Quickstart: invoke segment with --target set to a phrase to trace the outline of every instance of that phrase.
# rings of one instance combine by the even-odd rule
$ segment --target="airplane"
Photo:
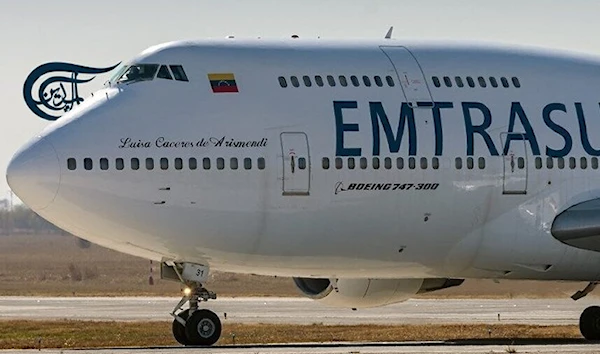
[[[600,57],[557,50],[485,43],[385,39],[347,40],[304,39],[297,36],[286,39],[212,39],[172,42],[151,47],[122,66],[107,85],[47,127],[14,155],[7,169],[7,182],[20,199],[45,219],[74,235],[111,249],[160,262],[161,278],[185,284],[184,295],[173,311],[173,337],[183,345],[212,345],[220,338],[221,320],[201,303],[217,298],[215,293],[203,287],[211,270],[290,277],[305,296],[335,307],[360,308],[397,303],[423,293],[460,285],[466,279],[516,279],[586,281],[589,285],[572,296],[576,300],[590,293],[600,279],[600,106]],[[584,310],[580,318],[581,335],[590,340],[600,339],[600,307],[594,305]]]

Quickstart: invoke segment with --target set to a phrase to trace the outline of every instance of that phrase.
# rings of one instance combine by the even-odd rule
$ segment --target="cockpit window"
[[[142,81],[146,81],[153,80],[156,73],[158,69],[159,65],[155,64],[135,64],[128,67],[126,71],[120,77],[117,82],[120,83],[130,83]]]
[[[172,80],[172,77],[167,66],[165,65],[161,65],[159,70],[158,71],[157,78]]]
[[[187,76],[182,66],[180,65],[170,65],[171,70],[175,79],[175,80],[182,81],[189,81]]]

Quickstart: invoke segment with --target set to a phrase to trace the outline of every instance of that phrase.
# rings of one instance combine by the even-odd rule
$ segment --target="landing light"
[[[185,296],[189,296],[191,294],[192,290],[189,288],[185,288],[183,291],[183,292]]]

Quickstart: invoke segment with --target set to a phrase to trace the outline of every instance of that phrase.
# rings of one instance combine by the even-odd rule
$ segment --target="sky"
[[[161,1],[155,0],[133,1],[114,0],[92,1],[63,0],[43,1],[0,0],[0,110],[1,114],[0,170],[4,172],[13,153],[49,123],[35,115],[24,104],[22,89],[26,77],[37,66],[46,62],[61,61],[96,67],[105,67],[129,59],[150,46],[167,41],[213,37],[221,38],[231,35],[242,37],[282,38],[296,33],[303,38],[382,38],[390,26],[394,26],[394,36],[400,44],[403,38],[418,39],[479,40],[566,49],[600,55],[600,0],[502,0],[344,0],[229,0],[209,1],[199,0]],[[82,97],[100,88],[109,75],[96,78],[82,89]],[[0,199],[9,196],[9,188],[4,178],[0,178]]]

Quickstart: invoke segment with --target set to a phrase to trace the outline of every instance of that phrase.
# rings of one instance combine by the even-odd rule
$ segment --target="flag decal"
[[[209,73],[208,76],[213,93],[235,93],[239,92],[235,78],[233,73]]]

